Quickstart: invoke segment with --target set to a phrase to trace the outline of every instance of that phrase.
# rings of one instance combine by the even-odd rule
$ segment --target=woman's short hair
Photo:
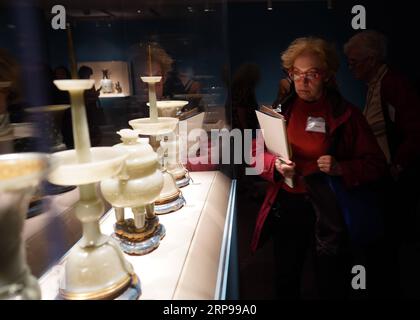
[[[302,37],[294,40],[289,46],[282,54],[281,57],[284,68],[288,70],[292,68],[297,57],[303,54],[310,53],[317,55],[319,57],[323,64],[324,69],[331,75],[335,75],[338,70],[339,66],[339,60],[337,52],[334,45],[321,38],[313,37]]]
[[[251,88],[255,88],[258,83],[260,79],[260,71],[258,65],[253,63],[245,63],[238,67],[238,68],[234,74],[233,73],[232,82],[232,86],[236,87],[239,86],[244,87],[248,89]]]
[[[381,33],[377,31],[371,30],[367,30],[358,33],[349,39],[348,41],[344,46],[344,51],[346,55],[351,48],[357,47],[364,51],[366,55],[372,55],[382,61],[386,60],[387,52],[387,40],[386,36]]]

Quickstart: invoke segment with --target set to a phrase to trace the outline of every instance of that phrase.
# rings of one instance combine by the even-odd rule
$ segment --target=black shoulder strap
[[[328,96],[333,106],[333,117],[335,118],[341,116],[345,111],[346,107],[346,103],[345,101],[337,89],[333,87],[334,88],[329,88],[328,92]],[[342,138],[344,133],[344,124],[340,124],[335,130],[333,134],[329,133],[331,140],[330,146],[328,151],[330,155],[335,156],[337,155],[337,153],[339,142]]]

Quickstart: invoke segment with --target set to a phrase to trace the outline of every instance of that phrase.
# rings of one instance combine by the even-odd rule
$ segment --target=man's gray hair
[[[372,30],[366,30],[368,31],[363,31],[353,36],[348,41],[344,46],[344,52],[347,53],[351,48],[358,47],[365,51],[366,55],[372,55],[382,61],[386,60],[387,52],[387,40],[386,36],[379,32]]]

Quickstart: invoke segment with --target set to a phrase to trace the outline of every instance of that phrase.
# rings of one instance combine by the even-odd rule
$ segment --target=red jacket
[[[386,174],[387,170],[386,160],[372,132],[361,111],[347,102],[345,102],[344,111],[341,115],[334,118],[330,128],[330,134],[334,134],[338,127],[343,126],[342,135],[337,147],[336,159],[339,163],[342,169],[342,177],[345,185],[350,188],[368,182],[374,181]],[[275,162],[276,156],[261,148],[257,148],[254,140],[253,149],[253,157],[259,152],[264,152],[264,169],[260,176],[269,182],[265,198],[258,214],[251,246],[252,252],[257,249],[265,221],[277,196],[279,189],[282,187],[283,181],[275,179]]]

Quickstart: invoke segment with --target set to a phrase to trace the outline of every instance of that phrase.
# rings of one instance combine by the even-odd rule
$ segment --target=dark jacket
[[[392,162],[405,168],[418,164],[420,161],[420,102],[420,98],[416,91],[406,78],[393,69],[389,69],[382,80],[381,85],[381,93],[384,115],[386,119],[387,131],[387,136],[391,151]],[[393,108],[395,115],[390,114],[389,105]]]
[[[328,100],[333,106],[333,121],[330,125],[329,134],[332,135],[340,128],[340,139],[337,141],[335,158],[339,163],[342,169],[342,176],[345,186],[349,188],[377,180],[386,174],[387,170],[386,160],[369,126],[360,110],[349,103],[336,94],[332,95],[328,95]],[[253,157],[259,152],[264,152],[264,167],[261,177],[270,182],[269,183],[265,198],[258,214],[251,246],[252,252],[257,249],[264,224],[275,201],[278,193],[283,184],[283,180],[277,178],[275,166],[276,156],[270,153],[266,150],[256,146],[254,140],[253,151]],[[287,120],[290,116],[288,108],[283,105],[282,112]]]

